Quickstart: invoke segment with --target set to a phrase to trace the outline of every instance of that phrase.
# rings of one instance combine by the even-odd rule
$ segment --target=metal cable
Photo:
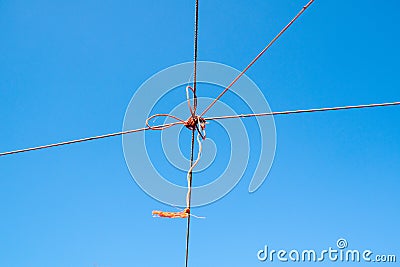
[[[189,249],[190,226],[191,218],[190,214],[191,196],[191,191],[193,172],[194,151],[195,137],[195,133],[196,129],[192,129],[191,147],[190,168],[188,172],[188,186],[187,203],[187,207],[189,211],[189,215],[187,219],[186,241],[185,266],[188,267]],[[199,0],[195,0],[195,15],[194,38],[194,55],[193,78],[193,106],[192,119],[194,120],[196,119],[197,101],[197,96],[196,92],[197,88],[197,67],[198,45],[198,20],[199,16],[198,11]]]
[[[175,125],[182,124],[182,122],[178,121],[179,122],[175,122],[161,125],[136,129],[119,132],[101,135],[90,137],[78,139],[67,141],[56,143],[45,145],[34,147],[22,149],[5,152],[0,153],[0,156],[4,156],[14,154],[43,149],[60,146],[66,145],[83,142],[100,139],[116,136],[128,134],[143,131],[149,130],[153,127],[154,128],[168,128]]]
[[[400,105],[400,100],[395,102],[377,103],[372,104],[354,105],[322,108],[305,109],[286,111],[281,111],[262,113],[232,115],[222,116],[209,117],[203,118],[206,120],[217,120],[239,118],[269,116],[283,115],[304,113],[308,113],[329,111],[342,110],[357,109],[370,108],[390,106],[396,106]],[[99,139],[122,135],[138,132],[142,131],[151,130],[151,128],[164,128],[171,127],[175,125],[184,124],[180,121],[176,122],[161,125],[142,128],[119,132],[96,136],[78,139],[40,146],[28,148],[5,152],[0,153],[0,156],[4,156],[14,154],[43,149],[60,146],[89,141]]]
[[[319,112],[330,111],[341,110],[358,109],[378,107],[393,106],[400,105],[400,102],[386,102],[388,103],[367,104],[361,105],[357,105],[343,106],[323,108],[305,109],[287,111],[269,112],[265,113],[243,114],[235,115],[219,116],[204,118],[206,120],[218,120],[236,118],[256,117],[267,116],[271,116],[282,115],[293,114],[306,113]]]

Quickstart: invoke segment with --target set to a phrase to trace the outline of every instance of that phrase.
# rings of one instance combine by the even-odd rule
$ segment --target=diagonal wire
[[[205,110],[201,113],[200,117],[203,117],[208,110],[230,89],[245,73],[263,54],[267,51],[284,32],[301,16],[304,12],[314,1],[315,0],[312,0],[307,3],[295,17],[277,34],[272,40],[247,66],[226,88],[215,98],[209,106],[207,106]]]
[[[233,115],[221,116],[210,117],[204,118],[207,120],[218,120],[238,118],[255,117],[267,116],[286,115],[290,114],[309,113],[317,112],[334,111],[342,110],[357,109],[370,108],[390,106],[395,106],[400,105],[400,101],[396,102],[377,103],[373,104],[353,105],[346,106],[330,107],[323,108],[305,109],[286,111],[282,111],[262,113],[244,114]]]
[[[140,128],[131,130],[124,131],[113,133],[101,135],[90,137],[78,139],[67,141],[56,143],[45,145],[28,148],[16,150],[5,152],[0,153],[0,156],[4,156],[8,155],[21,153],[31,151],[44,149],[72,144],[77,143],[83,142],[100,139],[116,136],[122,135],[139,132],[143,131],[150,130],[153,128],[151,127],[158,128],[167,128],[183,123],[178,121],[179,122],[175,122],[156,126]]]

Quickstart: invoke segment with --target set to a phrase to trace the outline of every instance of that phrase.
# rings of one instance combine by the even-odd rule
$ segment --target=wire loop
[[[146,126],[151,130],[163,130],[175,125],[179,124],[183,124],[187,123],[183,120],[177,117],[170,114],[155,114],[146,119]],[[177,122],[173,124],[168,124],[153,126],[150,125],[149,122],[152,118],[153,119],[159,117],[168,117],[176,120]]]

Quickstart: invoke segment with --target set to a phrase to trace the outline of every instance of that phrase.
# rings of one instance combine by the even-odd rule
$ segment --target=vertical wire
[[[186,249],[185,262],[185,266],[188,267],[189,249],[190,226],[191,214],[190,208],[191,202],[191,190],[187,189],[189,190],[188,195],[188,201],[187,205],[189,209],[189,215],[187,219],[187,223],[186,240]],[[192,130],[191,150],[190,165],[191,168],[193,164],[194,152],[194,142],[195,130]],[[192,184],[192,174],[193,176],[192,170],[190,170],[189,175],[189,188],[191,188]]]
[[[190,212],[191,200],[191,194],[192,180],[193,174],[192,170],[194,154],[195,127],[192,131],[191,147],[190,166],[188,187],[188,194],[187,207],[189,210],[189,215],[187,219],[186,242],[185,266],[188,267],[189,251],[190,224],[191,218]],[[195,16],[194,39],[194,55],[193,78],[193,112],[192,116],[196,116],[197,102],[197,96],[196,92],[197,86],[197,65],[198,43],[198,0],[195,0]],[[195,117],[192,119],[196,119]]]

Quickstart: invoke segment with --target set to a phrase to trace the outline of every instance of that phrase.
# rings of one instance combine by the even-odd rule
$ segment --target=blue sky
[[[377,253],[400,255],[398,243],[400,218],[398,213],[400,160],[400,107],[381,108],[276,117],[277,145],[275,160],[267,179],[257,192],[250,194],[246,191],[252,176],[246,174],[234,190],[220,201],[195,210],[196,214],[206,216],[206,220],[193,220],[190,249],[190,266],[261,266],[273,263],[257,261],[257,251],[267,245],[275,249],[324,249],[335,244],[338,238],[346,238],[352,249],[370,249]],[[125,108],[138,87],[153,74],[169,66],[192,60],[194,1],[0,1],[0,152],[122,130]],[[107,139],[0,158],[0,266],[16,267],[151,266],[182,266],[184,262],[185,221],[153,219],[151,215],[152,209],[169,209],[145,194],[134,182],[125,164],[120,137]],[[399,101],[398,63],[400,59],[399,45],[398,1],[388,0],[384,4],[374,1],[317,1],[247,73],[262,91],[273,111],[331,106]],[[297,0],[239,1],[200,1],[199,59],[220,62],[242,70],[265,45],[299,10],[306,2]],[[289,263],[294,266],[313,266],[317,263]]]

